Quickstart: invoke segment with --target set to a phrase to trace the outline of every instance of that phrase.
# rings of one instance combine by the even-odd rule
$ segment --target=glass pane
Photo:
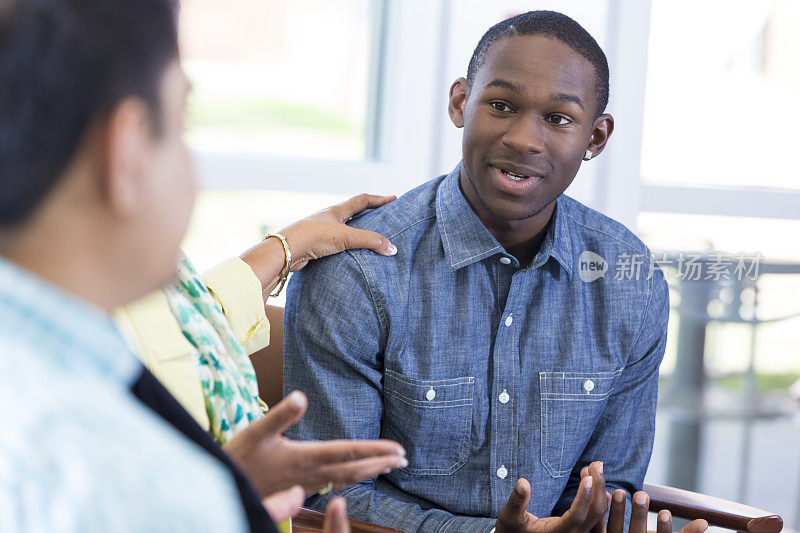
[[[800,189],[796,164],[797,142],[796,125],[800,119],[800,18],[800,2],[793,0],[653,0],[641,169],[644,180],[677,184],[762,187]]]
[[[800,433],[797,421],[797,400],[800,389],[800,299],[800,274],[765,273],[768,265],[782,264],[785,269],[800,272],[800,250],[792,237],[800,231],[800,221],[700,215],[640,213],[637,223],[639,234],[653,251],[668,250],[677,254],[716,251],[724,254],[761,253],[759,278],[746,283],[686,282],[678,275],[669,276],[671,308],[667,347],[661,374],[655,444],[647,480],[736,501],[783,515],[787,525],[797,528],[797,497]]]
[[[181,51],[187,73],[193,84],[193,93],[189,101],[187,139],[191,146],[201,150],[249,152],[332,159],[361,159],[365,157],[370,84],[370,61],[373,31],[372,12],[378,0],[239,0],[225,4],[212,0],[182,0],[180,23]]]
[[[653,252],[668,251],[676,253],[719,252],[726,256],[759,254],[762,273],[766,264],[782,264],[800,270],[800,248],[789,245],[786,236],[800,233],[800,221],[727,217],[720,216],[653,213],[640,213],[637,222],[640,235]],[[764,274],[758,277],[756,318],[760,321],[755,349],[755,366],[760,375],[758,386],[766,389],[785,388],[800,376],[800,360],[797,349],[800,344],[800,301],[787,295],[800,294],[800,274]],[[746,323],[711,322],[707,328],[705,361],[710,373],[720,377],[719,387],[731,387],[741,385],[740,374],[746,371],[749,366],[751,325]],[[679,335],[677,310],[681,307],[680,276],[671,269],[667,277],[670,282],[672,309],[668,346],[662,373],[670,374],[674,368],[677,351],[676,341]],[[707,311],[712,316],[719,314],[718,308],[725,303],[730,304],[731,295],[721,290],[712,300]],[[738,297],[743,300],[753,297],[748,291]],[[750,318],[744,305],[745,319]]]

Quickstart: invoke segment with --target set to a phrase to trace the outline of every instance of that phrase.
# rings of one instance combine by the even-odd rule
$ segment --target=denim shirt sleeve
[[[590,440],[571,473],[567,485],[553,511],[554,516],[566,512],[574,499],[580,479],[580,469],[594,461],[603,461],[607,490],[612,493],[619,488],[627,491],[625,529],[627,533],[631,507],[631,498],[634,492],[641,490],[651,455],[655,428],[659,368],[665,351],[669,313],[669,294],[668,287],[661,270],[656,269],[650,283],[650,290],[644,309],[642,322],[627,358],[626,365],[616,384]]]
[[[386,335],[386,319],[377,288],[368,265],[359,254],[369,252],[349,252],[312,262],[293,277],[288,288],[285,317],[284,394],[299,388],[309,397],[309,408],[304,418],[286,433],[290,438],[302,440],[355,439],[377,439],[381,436],[383,355]],[[424,510],[419,504],[401,501],[377,489],[374,479],[344,490],[323,496],[312,496],[307,503],[322,511],[334,494],[346,497],[349,517],[408,531],[490,531],[494,525],[494,519],[455,516],[441,509]]]

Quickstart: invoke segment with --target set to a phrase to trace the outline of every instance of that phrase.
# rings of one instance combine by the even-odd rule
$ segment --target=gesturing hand
[[[247,476],[260,495],[264,497],[300,484],[306,493],[312,493],[326,487],[330,481],[336,490],[407,465],[403,448],[396,442],[385,440],[345,440],[298,442],[282,436],[283,431],[301,419],[307,408],[307,399],[301,392],[295,391],[271,409],[259,420],[235,436],[222,447]]]
[[[280,231],[285,237],[294,256],[291,269],[293,272],[301,269],[311,260],[335,254],[348,249],[369,249],[377,253],[388,256],[396,254],[396,249],[387,238],[377,233],[347,226],[346,222],[356,215],[366,210],[380,207],[394,200],[395,196],[378,196],[362,194],[335,206],[330,207],[292,224]]]
[[[343,498],[334,498],[328,505],[326,509],[326,516],[323,528],[323,533],[350,533],[351,529],[347,518],[345,502]]]
[[[649,508],[649,495],[643,491],[634,493],[631,509],[631,515],[628,529],[629,533],[673,533],[671,513],[665,510],[660,511],[657,518],[657,528],[655,532],[647,532],[647,516]],[[621,489],[617,489],[612,496],[609,492],[605,492],[606,500],[610,502],[607,526],[605,517],[592,529],[592,533],[623,533],[627,493]],[[704,520],[694,520],[681,529],[679,533],[703,533],[708,529],[708,523]],[[581,472],[582,480],[591,475],[586,467]]]
[[[290,489],[276,493],[264,499],[263,503],[275,523],[282,522],[297,515],[305,499],[304,491],[298,485]],[[326,515],[323,527],[323,533],[350,533],[351,529],[346,512],[346,505],[344,499],[338,497],[331,500],[326,509]]]
[[[608,502],[605,489],[605,480],[602,473],[602,463],[596,462],[589,466],[590,474],[582,479],[570,509],[562,517],[553,517],[539,518],[528,512],[527,508],[531,495],[530,485],[526,479],[519,479],[507,503],[500,511],[496,525],[496,533],[518,532],[543,533],[586,533],[605,517],[608,507]]]

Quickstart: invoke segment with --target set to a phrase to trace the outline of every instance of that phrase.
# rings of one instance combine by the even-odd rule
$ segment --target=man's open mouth
[[[507,171],[500,169],[503,174],[511,179],[512,179],[516,181],[522,181],[531,177],[532,176],[526,176],[514,174],[508,171]]]
[[[498,167],[494,167],[493,165],[489,165],[498,170],[505,176],[510,179],[514,181],[524,181],[533,178],[538,178],[539,176],[520,174],[522,173],[514,172]]]

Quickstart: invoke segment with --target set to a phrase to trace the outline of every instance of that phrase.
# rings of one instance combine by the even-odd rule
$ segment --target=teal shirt
[[[124,531],[245,531],[244,513],[232,478],[219,464],[142,405],[128,391],[143,369],[105,313],[80,301],[31,274],[0,258],[0,463],[0,531],[73,531],[77,532]]]

